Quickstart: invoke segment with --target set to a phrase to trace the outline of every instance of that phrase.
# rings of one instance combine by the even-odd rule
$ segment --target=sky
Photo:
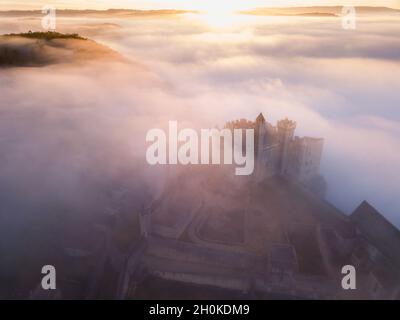
[[[347,0],[343,1],[333,0],[306,0],[302,1],[294,0],[272,1],[262,0],[193,0],[189,1],[185,0],[159,0],[155,1],[135,0],[118,0],[114,1],[106,0],[99,0],[95,1],[89,0],[33,0],[29,1],[25,0],[3,0],[0,5],[0,9],[36,9],[46,4],[54,5],[60,8],[89,8],[93,9],[124,8],[154,9],[165,8],[189,9],[204,10],[221,10],[221,8],[232,11],[257,7],[280,6],[296,6],[319,5],[361,5],[384,6],[400,8],[400,0],[385,0],[381,1],[373,0]]]

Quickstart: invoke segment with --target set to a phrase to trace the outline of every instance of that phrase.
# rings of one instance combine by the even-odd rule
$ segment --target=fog
[[[75,32],[103,44],[120,53],[126,60],[120,61],[94,59],[84,65],[71,62],[33,68],[14,68],[0,69],[0,229],[3,236],[13,236],[23,229],[18,226],[44,214],[50,208],[80,215],[94,215],[110,205],[112,190],[126,188],[137,194],[137,207],[159,192],[164,181],[162,169],[149,167],[145,161],[146,131],[157,127],[166,128],[169,120],[178,120],[182,127],[211,128],[232,119],[245,118],[253,120],[261,111],[272,124],[284,116],[297,121],[297,134],[326,138],[321,171],[328,183],[328,200],[348,214],[366,199],[395,224],[400,226],[398,189],[400,185],[400,94],[399,17],[360,18],[356,30],[343,30],[339,18],[241,18],[231,26],[215,26],[195,15],[187,15],[172,18],[161,17],[134,19],[59,18],[57,32]],[[0,33],[40,30],[40,19],[5,18],[0,21]]]

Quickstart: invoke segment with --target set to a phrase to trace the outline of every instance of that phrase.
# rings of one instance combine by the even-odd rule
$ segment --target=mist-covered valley
[[[0,230],[3,274],[11,274],[14,265],[23,266],[24,256],[14,252],[29,253],[28,243],[34,238],[37,243],[45,244],[73,233],[76,221],[94,221],[113,207],[115,195],[121,189],[129,193],[128,210],[139,211],[163,190],[166,173],[164,169],[151,167],[146,163],[146,132],[153,128],[166,128],[169,120],[178,120],[181,127],[202,128],[222,127],[226,121],[243,118],[253,120],[261,111],[270,123],[286,117],[297,122],[297,134],[325,138],[321,172],[328,184],[327,200],[349,214],[364,200],[370,202],[395,225],[400,226],[398,189],[400,185],[400,103],[398,75],[400,71],[400,15],[369,15],[359,17],[356,30],[344,30],[338,17],[269,17],[238,16],[228,26],[193,13],[171,13],[162,15],[136,17],[104,16],[60,17],[57,21],[57,32],[80,35],[98,43],[79,59],[67,47],[77,48],[71,41],[65,47],[42,51],[38,64],[0,66]],[[41,30],[40,16],[11,16],[0,19],[0,34],[6,34]],[[0,51],[4,45],[25,46],[33,40],[0,39]],[[53,228],[67,224],[71,229]]]

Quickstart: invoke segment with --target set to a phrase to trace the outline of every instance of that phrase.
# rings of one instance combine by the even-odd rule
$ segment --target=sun
[[[209,24],[215,26],[227,26],[233,23],[238,13],[242,10],[246,9],[246,1],[240,0],[203,0],[197,6],[203,17],[202,18]]]
[[[244,9],[248,8],[248,2],[246,5],[246,1],[240,0],[203,0],[198,3],[196,3],[196,5],[199,9],[200,10],[209,13],[232,14]]]

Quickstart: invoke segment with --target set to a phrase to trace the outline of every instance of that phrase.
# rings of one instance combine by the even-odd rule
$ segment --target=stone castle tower
[[[278,142],[280,146],[279,155],[279,173],[283,175],[287,174],[289,163],[289,154],[292,140],[293,140],[296,127],[296,122],[290,120],[286,118],[287,119],[281,120],[277,124],[277,130]]]
[[[255,134],[255,166],[255,178],[259,181],[274,175],[281,175],[293,180],[306,184],[314,178],[319,175],[319,170],[323,146],[323,139],[295,136],[295,132],[297,124],[293,121],[286,118],[277,122],[275,127],[267,121],[261,112],[252,124]],[[230,128],[233,122],[236,128],[240,127],[240,123],[246,123],[246,127],[252,122],[242,121],[231,122]]]
[[[267,132],[266,127],[266,121],[262,113],[260,113],[256,119],[255,124],[255,144],[257,147],[255,151],[257,155],[262,153],[263,146],[265,145],[266,141]]]

